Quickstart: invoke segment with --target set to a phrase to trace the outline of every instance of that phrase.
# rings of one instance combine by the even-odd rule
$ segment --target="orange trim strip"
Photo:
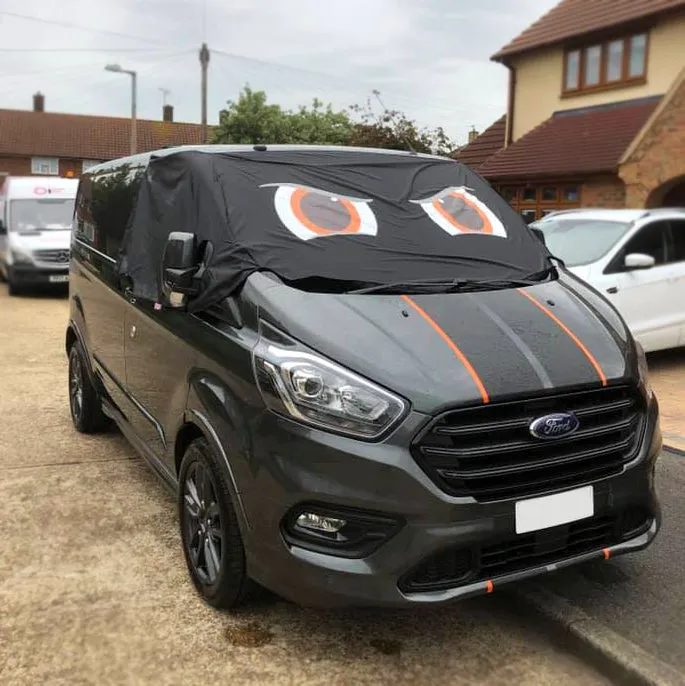
[[[481,379],[469,361],[464,354],[435,320],[410,297],[402,294],[401,298],[413,308],[436,332],[449,347],[457,358],[460,360],[472,378],[477,387],[482,397],[483,403],[489,403],[490,399]]]
[[[558,317],[529,294],[521,289],[517,289],[521,294],[529,300],[555,322],[571,339],[583,353],[596,371],[601,381],[602,386],[607,386],[607,381],[606,376],[595,358],[580,340]]]
[[[611,552],[609,548],[604,548],[606,549],[603,549],[604,558],[605,560],[609,560],[611,553]]]
[[[486,582],[486,592],[488,593],[492,593],[494,589],[494,585],[492,581],[493,580],[488,579]]]

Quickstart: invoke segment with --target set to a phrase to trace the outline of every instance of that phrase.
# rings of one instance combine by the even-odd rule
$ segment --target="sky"
[[[481,131],[506,111],[508,70],[490,61],[490,56],[558,2],[553,0],[59,0],[0,0],[0,108],[30,109],[35,91],[44,93],[48,111],[130,117],[130,78],[103,70],[106,64],[116,63],[138,73],[138,117],[159,120],[164,99],[174,106],[175,121],[200,121],[200,46],[205,40],[210,48],[208,111],[209,123],[217,123],[219,111],[247,85],[266,92],[269,100],[287,109],[310,103],[315,97],[339,110],[368,99],[375,88],[388,108],[400,110],[424,127],[442,126],[457,143],[464,143],[472,126]]]

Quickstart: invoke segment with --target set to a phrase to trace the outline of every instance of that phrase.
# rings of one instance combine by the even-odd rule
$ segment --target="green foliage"
[[[213,143],[252,144],[302,144],[345,145],[402,150],[449,155],[456,147],[441,127],[432,130],[420,127],[401,112],[384,110],[380,115],[375,113],[370,101],[363,106],[353,104],[348,111],[334,111],[329,103],[326,107],[319,99],[314,99],[310,107],[301,106],[296,111],[284,110],[277,104],[268,104],[266,93],[262,91],[254,91],[247,85],[235,101],[228,101],[227,108],[221,111],[219,124],[214,132]]]
[[[254,144],[263,143],[341,145],[347,145],[354,127],[347,112],[335,112],[329,104],[326,108],[320,100],[314,99],[310,108],[302,106],[296,111],[284,110],[278,105],[267,104],[267,95],[262,91],[254,91],[247,85],[236,101],[229,101],[227,108],[221,111],[219,126],[215,129],[213,143]]]

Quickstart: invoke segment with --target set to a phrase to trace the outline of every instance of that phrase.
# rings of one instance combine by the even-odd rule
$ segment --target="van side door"
[[[657,220],[645,224],[618,251],[605,270],[602,281],[603,290],[624,318],[633,334],[646,350],[657,350],[677,346],[680,335],[679,318],[674,315],[669,289],[673,268],[668,262],[668,253],[670,237],[670,228],[668,220]],[[627,269],[624,263],[626,255],[634,253],[647,254],[655,259],[654,267],[640,269]]]

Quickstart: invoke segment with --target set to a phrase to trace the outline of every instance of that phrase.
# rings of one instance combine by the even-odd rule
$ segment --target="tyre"
[[[108,421],[102,410],[101,401],[92,383],[88,369],[85,352],[78,340],[71,347],[69,353],[69,396],[71,416],[75,428],[82,433],[95,433],[106,428]]]
[[[237,518],[225,474],[208,443],[203,439],[197,439],[190,444],[182,460],[179,477],[179,517],[183,549],[190,576],[199,594],[211,606],[221,609],[228,609],[236,607],[245,601],[253,587],[246,571],[245,553]]]
[[[12,274],[11,270],[8,270],[7,276],[8,294],[11,296],[16,296],[21,294],[22,290],[16,278]]]

